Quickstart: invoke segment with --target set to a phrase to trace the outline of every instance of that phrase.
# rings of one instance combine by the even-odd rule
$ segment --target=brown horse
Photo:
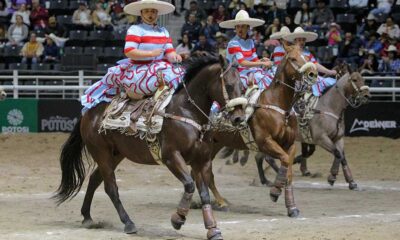
[[[232,104],[241,94],[241,88],[238,70],[230,65],[226,68],[224,58],[205,57],[196,59],[188,66],[184,81],[187,85],[183,85],[185,90],[177,89],[166,109],[166,113],[173,117],[165,118],[162,130],[158,137],[161,145],[162,161],[168,168],[184,185],[184,193],[178,207],[177,212],[172,215],[171,222],[175,229],[179,229],[185,222],[196,183],[202,203],[203,216],[208,239],[222,239],[221,231],[217,227],[211,208],[208,188],[211,171],[211,145],[207,142],[209,133],[203,138],[204,130],[203,126],[207,124],[212,101],[216,101],[231,109],[230,118],[233,124],[241,123],[244,119],[244,112],[241,105]],[[120,200],[114,172],[118,164],[125,158],[137,163],[153,165],[157,164],[150,152],[145,140],[135,137],[124,135],[117,131],[110,131],[105,135],[98,132],[103,114],[108,104],[102,103],[86,112],[81,118],[63,147],[60,159],[62,174],[61,183],[54,197],[61,203],[77,194],[81,187],[85,178],[85,168],[82,159],[82,151],[86,148],[97,164],[96,168],[91,175],[81,211],[84,218],[83,225],[90,227],[93,223],[90,212],[93,194],[103,180],[105,191],[113,203],[125,228],[126,233],[137,233],[135,225],[126,212]],[[186,165],[190,164],[194,173],[195,183]]]
[[[292,186],[292,168],[295,152],[295,140],[297,129],[296,117],[291,113],[292,105],[302,93],[305,88],[310,86],[316,79],[317,73],[315,65],[307,62],[302,56],[299,46],[284,46],[287,53],[279,67],[272,83],[270,87],[262,92],[257,104],[255,104],[255,110],[248,123],[252,134],[259,151],[280,159],[281,165],[278,175],[270,192],[271,199],[276,202],[281,193],[283,187],[285,187],[285,202],[288,212],[288,216],[293,217],[298,216],[299,211],[295,205]],[[214,137],[215,142],[212,156],[214,157],[221,148],[225,146],[237,149],[249,149],[238,132],[234,133],[217,132]],[[212,181],[210,187],[214,195],[219,206],[226,206],[226,204],[216,188],[212,177]]]

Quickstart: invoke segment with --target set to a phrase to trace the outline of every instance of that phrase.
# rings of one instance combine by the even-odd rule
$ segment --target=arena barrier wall
[[[81,106],[79,101],[75,100],[21,99],[8,99],[0,102],[0,132],[5,133],[48,132],[70,132],[77,121],[81,114]],[[392,102],[373,102],[356,109],[348,108],[345,113],[345,132],[346,136],[380,136],[392,138],[400,138],[400,103]]]

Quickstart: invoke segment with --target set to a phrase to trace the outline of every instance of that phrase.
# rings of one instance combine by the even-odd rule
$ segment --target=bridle
[[[351,85],[353,87],[354,93],[349,96],[351,97],[346,97],[344,93],[340,91],[339,87],[336,84],[336,89],[339,93],[346,101],[352,108],[357,108],[364,104],[368,101],[368,98],[363,95],[364,91],[369,91],[369,87],[364,85],[365,86],[358,87],[355,83],[355,82],[350,79]]]

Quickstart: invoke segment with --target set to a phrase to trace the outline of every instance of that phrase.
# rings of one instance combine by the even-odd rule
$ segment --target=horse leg
[[[264,156],[264,154],[258,153],[257,153],[255,157],[258,172],[261,184],[263,185],[270,186],[271,184],[271,182],[266,178],[263,166]]]
[[[121,222],[125,224],[124,232],[128,234],[136,233],[137,231],[134,222],[130,218],[123,206],[120,200],[114,170],[116,165],[115,161],[113,162],[114,158],[108,153],[104,152],[95,152],[88,150],[91,152],[93,157],[97,161],[99,171],[104,181],[104,188],[106,193],[110,198],[119,215]],[[93,188],[97,182],[98,184],[98,176],[94,175],[95,180],[92,181],[92,186]]]
[[[208,229],[207,236],[207,240],[219,240],[223,239],[221,231],[217,227],[217,223],[213,215],[210,198],[208,189],[211,177],[212,170],[211,166],[212,166],[211,160],[201,163],[192,163],[192,167],[195,178],[196,184],[201,200],[203,217],[205,228]]]
[[[310,176],[311,174],[307,167],[307,158],[308,158],[314,153],[315,149],[315,145],[311,144],[302,143],[302,155],[297,156],[295,162],[300,162],[300,171],[301,171],[303,176]]]
[[[340,162],[341,162],[342,156],[341,152],[340,152],[332,141],[327,135],[322,135],[316,142],[323,148],[334,155],[334,160],[332,164],[332,166],[330,170],[330,174],[327,179],[328,183],[332,186],[333,186],[336,180],[336,176],[338,175]]]
[[[266,155],[264,158],[264,159],[273,169],[277,174],[279,170],[278,164],[277,166],[275,159],[272,157]]]
[[[336,144],[338,150],[341,152],[342,156],[341,163],[344,176],[346,181],[349,185],[349,189],[352,190],[357,190],[357,184],[354,180],[350,169],[347,163],[347,162],[344,151],[344,141],[342,137]]]
[[[212,171],[211,169],[210,182],[209,187],[214,195],[217,206],[216,205],[217,209],[215,210],[228,211],[228,206],[229,204],[227,202],[221,195],[216,187],[215,182],[214,175]],[[194,176],[193,173],[192,171],[192,176]]]
[[[103,181],[99,168],[97,167],[90,176],[88,185],[83,204],[82,203],[81,214],[83,215],[84,219],[82,223],[84,227],[89,228],[93,225],[93,221],[91,217],[90,210],[93,197],[94,194],[96,190]],[[116,164],[112,167],[114,172],[118,164],[122,161],[122,157],[118,158],[120,159],[114,161],[115,163]]]
[[[292,186],[293,178],[293,173],[292,175],[294,156],[295,158],[296,148],[294,143],[289,149],[288,153],[289,157],[288,174],[287,180],[285,188],[285,205],[287,208],[288,216],[291,217],[296,217],[298,216],[300,212],[297,207],[295,203],[293,191],[293,184]]]
[[[244,155],[240,158],[240,162],[241,166],[243,166],[247,163],[249,156],[250,152],[249,150],[245,150],[243,151]]]
[[[237,163],[239,160],[239,150],[234,149],[233,155],[232,158],[233,164]]]
[[[165,158],[165,164],[168,168],[175,176],[177,178],[181,181],[184,186],[184,193],[181,199],[176,212],[172,214],[171,219],[171,223],[175,230],[179,230],[186,220],[186,216],[188,215],[189,210],[195,188],[194,182],[191,176],[185,161],[181,155],[179,151],[173,151],[170,156]]]

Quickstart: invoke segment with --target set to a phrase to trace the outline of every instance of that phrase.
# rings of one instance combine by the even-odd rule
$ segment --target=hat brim
[[[251,18],[250,19],[238,20],[230,20],[221,22],[219,25],[221,28],[234,29],[236,25],[248,25],[251,27],[255,27],[263,25],[266,22],[263,20]]]
[[[278,40],[282,38],[283,34],[281,32],[277,32],[272,34],[271,34],[269,38],[269,39],[274,40]]]
[[[306,32],[302,33],[292,33],[282,37],[283,39],[287,41],[292,42],[296,39],[299,38],[305,38],[306,40],[306,42],[311,42],[317,39],[318,38],[318,34],[310,32]]]
[[[134,2],[129,4],[124,7],[124,12],[128,14],[133,15],[140,16],[141,14],[141,10],[146,9],[155,9],[158,11],[158,15],[165,15],[171,13],[175,10],[175,6],[171,4],[166,2],[159,1],[147,2],[140,1],[138,2]]]

